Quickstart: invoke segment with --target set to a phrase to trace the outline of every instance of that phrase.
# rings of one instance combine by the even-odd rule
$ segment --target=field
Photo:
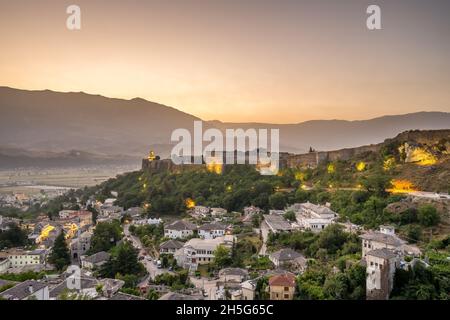
[[[50,169],[38,169],[32,168],[9,170],[0,170],[0,193],[19,193],[32,194],[37,193],[42,189],[74,188],[81,188],[85,186],[92,186],[100,183],[121,173],[137,170],[139,168],[132,166],[103,166],[100,167],[66,168]]]

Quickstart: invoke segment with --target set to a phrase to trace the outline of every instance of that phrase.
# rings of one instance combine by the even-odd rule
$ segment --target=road
[[[156,257],[152,257],[150,256],[138,237],[132,235],[129,230],[129,224],[125,224],[124,228],[124,232],[125,238],[131,242],[135,248],[139,250],[139,257],[140,261],[146,269],[150,279],[152,280],[158,275],[168,272],[168,270],[162,269],[158,269],[156,263]],[[148,281],[148,277],[142,281],[144,282]]]
[[[207,300],[217,300],[216,295],[217,284],[217,280],[210,280],[208,279],[203,277],[199,279],[193,276],[189,278],[191,282],[196,288],[204,290],[208,296],[204,298]]]

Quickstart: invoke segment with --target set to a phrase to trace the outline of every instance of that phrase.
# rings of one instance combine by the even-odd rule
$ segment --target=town
[[[277,199],[283,190],[278,189],[264,209],[254,205],[246,205],[241,211],[198,204],[191,197],[184,200],[184,215],[155,215],[151,203],[145,202],[140,206],[120,206],[118,199],[123,198],[119,191],[110,190],[100,196],[83,194],[72,190],[58,197],[58,207],[51,212],[28,219],[0,216],[0,299],[14,300],[275,300],[312,299],[353,299],[386,300],[395,292],[398,274],[427,269],[430,265],[430,259],[412,238],[401,238],[393,225],[380,225],[375,229],[351,222],[333,209],[330,202],[284,202]],[[31,206],[33,201],[17,195],[2,198],[4,208]],[[419,212],[429,220],[434,218],[429,205],[420,207]],[[419,194],[412,194],[399,202],[403,204],[424,198]],[[147,171],[150,163],[161,161],[151,153],[142,166]],[[426,200],[446,204],[449,199],[438,197]],[[205,174],[220,176],[223,170],[208,170]],[[299,185],[297,196],[307,192],[305,185]],[[148,187],[140,175],[138,180],[144,189]],[[363,196],[363,191],[355,191],[354,196]],[[231,185],[224,190],[232,192]],[[448,237],[442,241],[444,247]]]

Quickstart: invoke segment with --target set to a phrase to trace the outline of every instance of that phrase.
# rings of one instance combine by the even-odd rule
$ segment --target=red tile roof
[[[291,274],[283,274],[281,275],[276,275],[270,278],[269,281],[269,285],[272,286],[280,286],[291,287],[295,287],[295,276]]]

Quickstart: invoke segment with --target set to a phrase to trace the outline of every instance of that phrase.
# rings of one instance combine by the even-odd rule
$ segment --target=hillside
[[[62,93],[50,91],[29,91],[0,87],[0,146],[35,152],[68,152],[72,150],[109,156],[124,155],[139,159],[151,149],[166,158],[171,150],[170,135],[175,128],[192,128],[194,120],[198,118],[170,107],[137,98],[132,100],[114,99],[82,93]],[[332,150],[381,142],[386,139],[406,130],[415,129],[450,129],[450,113],[438,112],[423,112],[403,115],[387,116],[374,119],[357,121],[331,120],[311,121],[293,124],[226,123],[215,121],[204,122],[204,128],[215,127],[223,130],[227,128],[280,128],[280,150],[297,153],[307,152],[310,146],[318,150]],[[13,155],[3,152],[4,157]]]

